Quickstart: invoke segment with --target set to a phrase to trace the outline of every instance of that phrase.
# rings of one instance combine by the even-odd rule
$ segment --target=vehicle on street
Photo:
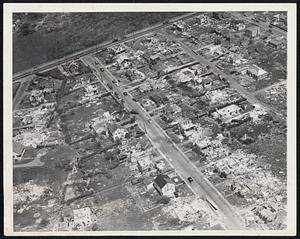
[[[111,90],[113,90],[113,88],[111,84],[107,83],[108,88]]]
[[[139,113],[135,110],[131,110],[130,113],[131,114],[137,114]]]
[[[133,101],[137,102],[138,100],[136,98],[132,98]]]
[[[194,181],[192,177],[189,177],[187,178],[189,182],[190,183]]]
[[[95,61],[95,64],[98,65],[100,63],[97,61]]]
[[[106,70],[104,68],[100,68],[100,71],[103,72]]]
[[[129,94],[127,92],[123,92],[123,95],[126,96]]]
[[[153,123],[152,119],[148,119],[149,124],[152,124]]]
[[[117,81],[113,80],[112,81],[115,85],[119,86],[119,83]]]

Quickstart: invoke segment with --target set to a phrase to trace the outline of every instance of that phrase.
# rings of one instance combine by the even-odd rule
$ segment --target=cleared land
[[[184,14],[184,12],[173,12],[163,13],[149,12],[145,13],[141,12],[137,13],[118,13],[45,13],[27,14],[13,14],[13,20],[16,25],[13,37],[13,72],[21,71],[31,67],[37,65],[59,58],[90,46],[121,37],[134,31],[142,29],[171,18]]]

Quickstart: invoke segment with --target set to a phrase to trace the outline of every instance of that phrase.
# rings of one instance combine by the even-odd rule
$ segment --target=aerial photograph
[[[13,13],[13,83],[13,129],[13,150],[11,162],[13,170],[13,231],[18,232],[127,231],[161,231],[170,230],[183,231],[238,230],[286,230],[288,224],[287,211],[287,11],[204,11],[198,12],[25,12]]]

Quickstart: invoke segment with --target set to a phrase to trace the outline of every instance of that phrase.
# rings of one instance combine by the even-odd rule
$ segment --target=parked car
[[[194,181],[192,177],[189,177],[187,178],[189,182],[190,183]]]
[[[131,110],[130,113],[133,114],[137,114],[139,113],[135,110]]]
[[[103,72],[106,70],[104,68],[100,68],[100,71]]]
[[[126,96],[129,94],[127,92],[123,92],[123,95]]]

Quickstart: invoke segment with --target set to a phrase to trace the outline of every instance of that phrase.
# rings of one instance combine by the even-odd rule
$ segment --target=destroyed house
[[[165,96],[164,95],[152,94],[149,98],[158,106],[159,106],[168,102],[168,98]]]
[[[153,64],[157,63],[161,58],[162,57],[158,54],[157,54],[150,56],[150,59]]]
[[[196,20],[200,25],[205,24],[209,24],[209,20],[208,16],[202,14],[202,15],[197,16],[196,19]]]
[[[268,46],[269,46],[275,49],[279,49],[283,47],[284,46],[282,42],[274,39],[270,39],[272,40],[268,41]]]
[[[219,117],[226,121],[227,120],[233,118],[238,115],[242,112],[242,108],[237,105],[233,104],[228,106],[227,106],[221,109],[216,109],[216,112]]]
[[[114,141],[119,140],[120,140],[124,139],[127,133],[126,129],[118,127],[116,124],[110,124],[112,125],[108,125],[108,127],[107,127],[109,135],[113,138]]]
[[[89,207],[85,207],[85,208],[78,209],[74,209],[73,211],[74,219],[74,223],[75,225],[79,225],[80,227],[84,227],[89,226],[93,223],[91,210],[90,209]]]
[[[137,165],[139,170],[141,173],[146,171],[150,171],[152,167],[153,164],[149,156],[147,156],[149,155],[145,156],[137,161]]]
[[[175,185],[173,181],[172,181],[168,175],[164,175],[160,174],[154,180],[154,184],[153,184],[156,189],[162,196],[166,196],[170,197],[174,196],[175,189]]]

